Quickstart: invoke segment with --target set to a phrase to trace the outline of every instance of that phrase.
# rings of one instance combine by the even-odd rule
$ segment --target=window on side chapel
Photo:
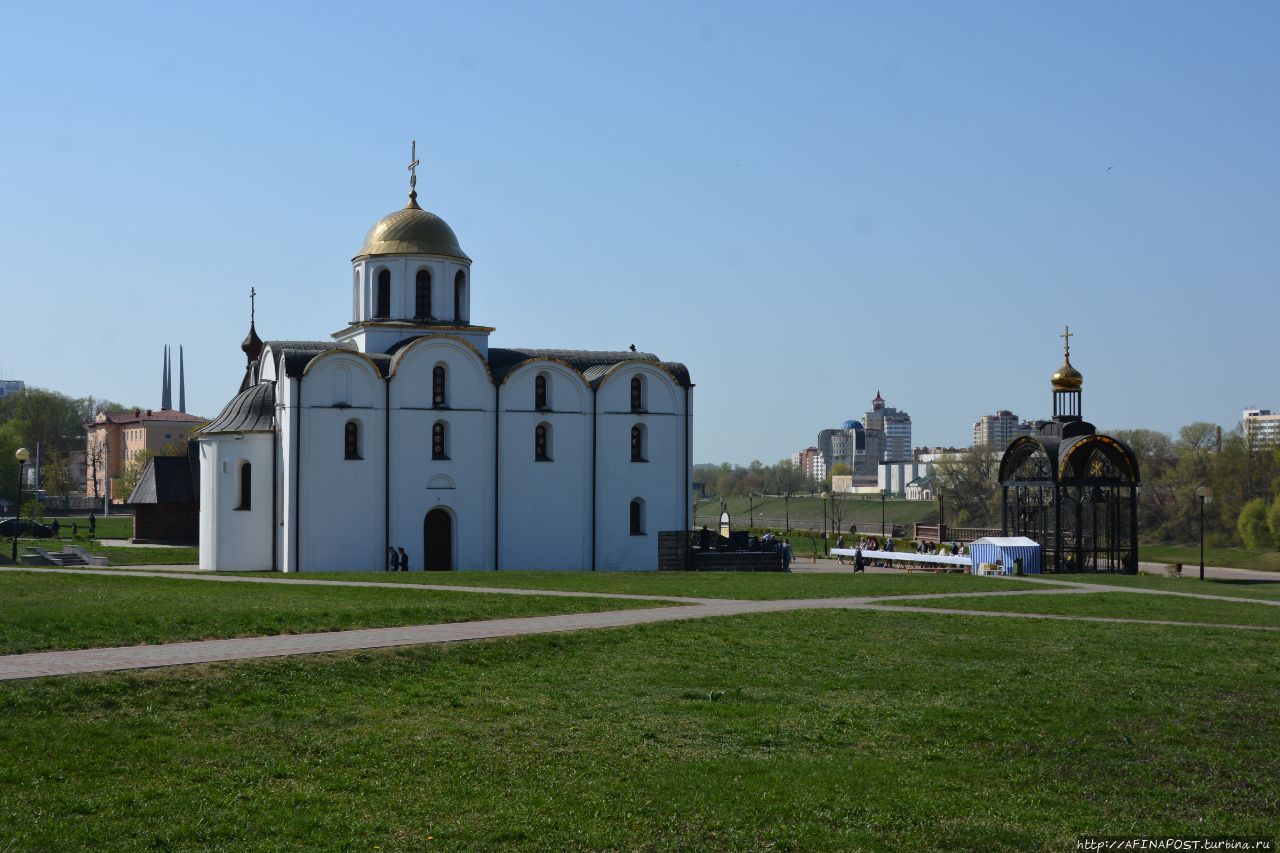
[[[350,421],[346,423],[344,431],[344,459],[349,460],[358,460],[362,458],[359,451],[359,427],[356,421]]]
[[[643,425],[637,424],[631,428],[631,462],[643,462],[647,461],[645,454],[645,430]]]
[[[630,535],[644,535],[643,501],[638,498],[632,500],[630,504]]]
[[[552,461],[550,454],[550,426],[545,423],[539,423],[535,429],[535,461]]]
[[[252,487],[251,483],[252,477],[252,466],[248,461],[241,463],[239,470],[240,477],[239,486],[239,504],[234,508],[238,510],[251,510],[252,498]]]
[[[432,387],[432,406],[435,408],[442,408],[447,405],[446,384],[446,369],[444,365],[436,365],[433,370]]]
[[[538,410],[549,410],[548,378],[546,374],[540,373],[535,377],[535,408]]]
[[[631,411],[636,412],[640,412],[644,411],[644,388],[643,377],[636,376],[631,379]]]
[[[432,319],[432,312],[431,295],[432,279],[430,271],[424,269],[417,271],[415,295],[415,319],[420,320]]]
[[[449,460],[447,442],[447,428],[445,422],[441,421],[437,421],[432,428],[432,447],[431,458],[434,460]]]

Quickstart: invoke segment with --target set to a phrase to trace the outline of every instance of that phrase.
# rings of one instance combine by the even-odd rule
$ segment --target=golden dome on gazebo
[[[1052,376],[1051,380],[1054,391],[1080,391],[1083,384],[1083,375],[1070,362],[1069,339],[1072,335],[1067,326],[1062,336],[1064,340],[1064,363]]]

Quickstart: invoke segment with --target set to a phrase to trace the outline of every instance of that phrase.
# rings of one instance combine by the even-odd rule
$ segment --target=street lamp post
[[[1196,494],[1199,499],[1200,554],[1199,579],[1203,581],[1205,574],[1204,541],[1204,505],[1212,499],[1212,489],[1207,486],[1201,486],[1196,489]]]
[[[938,490],[939,512],[939,541],[944,537],[945,519],[944,487],[939,485]]]
[[[19,530],[21,523],[21,511],[22,483],[25,465],[29,457],[29,451],[24,447],[19,447],[15,453],[15,458],[18,464],[18,475],[13,534],[11,549],[11,562],[17,566],[17,542]]]
[[[827,507],[828,493],[825,491],[821,493],[823,513],[823,543],[824,557],[827,557],[827,534],[828,530],[827,513]]]
[[[885,501],[887,494],[887,489],[880,489],[881,502],[882,506],[882,514],[881,535],[886,537],[885,530]]]
[[[754,493],[749,493],[749,522],[748,529],[754,528]]]
[[[788,535],[790,534],[789,513],[789,499],[792,494],[788,491],[784,493],[785,521],[786,531]]]

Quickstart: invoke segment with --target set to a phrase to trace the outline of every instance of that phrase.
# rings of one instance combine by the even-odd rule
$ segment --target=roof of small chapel
[[[211,434],[273,431],[274,427],[274,384],[266,382],[251,386],[231,400],[217,418],[196,433],[197,437]]]

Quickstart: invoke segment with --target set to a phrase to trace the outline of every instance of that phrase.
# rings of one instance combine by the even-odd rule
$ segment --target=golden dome
[[[1063,365],[1052,376],[1052,386],[1055,391],[1076,391],[1082,389],[1083,375],[1069,362],[1069,354],[1065,359]]]
[[[416,199],[412,198],[405,208],[392,212],[378,221],[368,233],[355,259],[372,256],[395,255],[430,255],[443,256],[469,263],[471,259],[461,250],[455,233],[443,219],[419,207]]]

